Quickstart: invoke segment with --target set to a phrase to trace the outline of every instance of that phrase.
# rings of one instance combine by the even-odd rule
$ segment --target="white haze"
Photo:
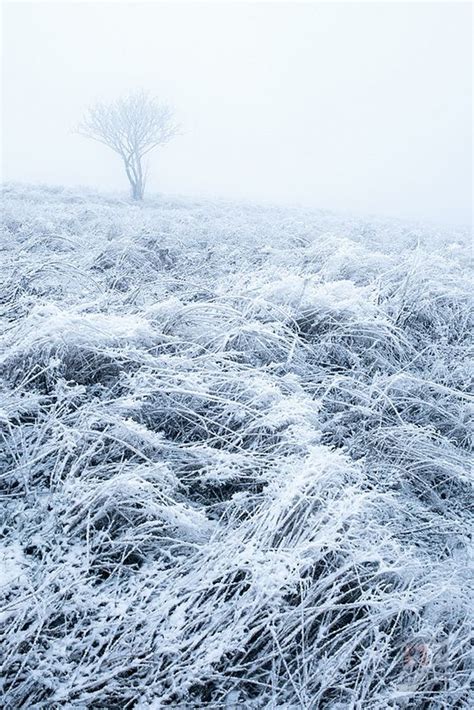
[[[3,93],[3,180],[91,185],[104,189],[127,189],[117,157],[102,146],[85,140],[71,132],[85,106],[95,99],[114,97],[130,88],[144,87],[174,105],[185,134],[151,157],[149,191],[230,197],[464,223],[471,220],[471,110],[471,7],[469,3],[185,4],[62,3],[8,3],[4,6]]]

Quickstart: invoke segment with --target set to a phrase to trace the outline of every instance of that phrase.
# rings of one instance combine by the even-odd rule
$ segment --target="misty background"
[[[472,171],[472,132],[471,3],[172,3],[5,3],[3,13],[2,179],[78,185],[125,191],[129,188],[118,157],[105,147],[75,135],[72,131],[88,104],[98,99],[112,99],[130,89],[145,88],[173,107],[185,133],[151,155],[147,191],[238,198],[466,224],[471,221]]]

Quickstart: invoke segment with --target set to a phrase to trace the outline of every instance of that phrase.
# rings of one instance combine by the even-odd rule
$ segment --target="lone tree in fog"
[[[163,105],[143,91],[137,91],[109,103],[100,102],[88,108],[78,128],[78,133],[106,145],[118,154],[122,159],[130,185],[133,199],[140,201],[143,197],[146,180],[146,167],[142,159],[153,149],[166,143],[179,133],[179,129],[173,119],[173,112],[168,106]]]

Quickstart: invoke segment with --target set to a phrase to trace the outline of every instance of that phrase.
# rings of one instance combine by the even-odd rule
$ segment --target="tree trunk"
[[[124,163],[125,169],[131,188],[131,193],[132,199],[138,201],[143,199],[144,189],[144,182],[140,156],[131,155],[128,159],[124,158]]]
[[[135,185],[134,192],[134,196],[133,196],[135,200],[141,200],[143,199],[144,189],[143,184],[141,180],[138,180]]]
[[[133,200],[134,200],[138,201],[143,199],[143,189],[141,185],[137,183],[133,182],[131,187],[132,195]]]
[[[136,155],[134,161],[135,165],[136,185],[136,195],[135,199],[139,200],[143,200],[144,190],[144,179],[140,155]]]

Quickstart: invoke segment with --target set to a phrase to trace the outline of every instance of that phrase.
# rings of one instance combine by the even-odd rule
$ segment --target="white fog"
[[[112,98],[130,89],[145,88],[175,107],[185,135],[152,156],[149,189],[163,193],[198,194],[419,218],[464,225],[471,220],[471,126],[472,120],[471,3],[216,3],[177,3],[5,3],[3,30],[3,179],[97,186],[104,189],[126,189],[116,158],[106,150],[86,142],[71,132],[86,106],[97,98]]]

